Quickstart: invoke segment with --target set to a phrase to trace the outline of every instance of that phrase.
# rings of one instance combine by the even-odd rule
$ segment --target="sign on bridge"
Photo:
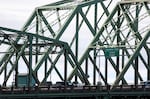
[[[117,57],[119,56],[119,49],[117,48],[106,48],[105,50],[104,48],[104,53],[106,58]]]

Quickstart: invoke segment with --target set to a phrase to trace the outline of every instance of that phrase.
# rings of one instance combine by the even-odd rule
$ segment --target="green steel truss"
[[[9,82],[14,82],[16,87],[18,85],[17,81],[19,73],[24,73],[28,74],[29,78],[28,82],[28,86],[31,86],[32,81],[31,80],[33,77],[37,84],[41,85],[48,81],[67,81],[84,83],[88,85],[96,85],[98,81],[106,85],[111,84],[114,86],[120,84],[131,84],[129,83],[139,84],[140,81],[146,80],[150,80],[150,34],[149,20],[150,14],[149,6],[149,1],[144,0],[124,1],[119,2],[115,0],[85,0],[80,1],[68,0],[64,0],[55,3],[37,7],[30,17],[21,30],[10,29],[8,28],[0,27],[0,37],[1,49],[5,46],[8,50],[2,50],[0,54],[1,54],[0,66],[0,76],[3,78],[2,83],[5,87]]]

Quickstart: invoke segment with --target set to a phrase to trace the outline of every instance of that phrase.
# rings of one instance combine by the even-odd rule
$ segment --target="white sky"
[[[41,6],[47,4],[49,4],[53,2],[59,1],[61,0],[0,0],[0,26],[12,28],[19,29],[23,28],[22,27],[25,23],[29,17],[36,7]]]

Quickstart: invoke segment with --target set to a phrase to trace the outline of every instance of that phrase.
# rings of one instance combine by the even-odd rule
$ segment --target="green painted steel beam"
[[[36,76],[36,73],[39,69],[43,63],[48,57],[51,52],[52,48],[53,47],[49,48],[48,49],[42,56],[38,62],[35,67],[37,68],[34,69],[34,73]]]
[[[97,3],[104,1],[102,0],[86,0],[88,1],[84,1],[80,4],[78,6],[82,8],[85,7],[90,6]]]
[[[48,57],[49,62],[50,60],[51,65],[47,72],[47,74],[42,81],[42,84],[45,80],[46,82],[46,80],[52,71],[54,67],[55,70],[57,68],[55,66],[59,59],[63,53],[63,50],[61,50],[59,54],[58,56],[57,54],[57,56],[53,62],[52,62],[51,58]],[[63,80],[63,77],[59,76],[61,80],[62,78]]]
[[[17,57],[13,65],[12,66],[12,67],[7,76],[3,84],[6,83],[12,73],[16,67],[17,64],[19,59],[20,59],[21,55],[23,54],[28,42],[27,40],[25,43],[24,41],[24,45],[23,45],[18,53]]]
[[[82,82],[85,82],[82,79],[83,79],[82,76],[79,73],[76,73],[82,81]],[[79,29],[80,29],[83,22],[83,18],[79,26],[79,29],[77,31],[79,31]],[[89,10],[90,6],[88,8],[87,11],[86,11],[85,16]],[[71,62],[71,59],[69,59],[68,61]],[[74,40],[76,39],[73,39],[72,43],[73,43]],[[71,80],[70,78],[68,78],[68,81],[69,79]],[[70,45],[71,46],[72,44]],[[57,60],[57,58],[56,59]],[[74,37],[75,38],[75,37]],[[70,63],[71,64],[71,63]],[[46,77],[47,78],[47,77]],[[81,79],[82,78],[82,79]]]
[[[73,12],[71,14],[62,27],[60,31],[58,31],[58,33],[55,37],[56,40],[59,40],[65,30],[74,17],[76,14],[78,10],[78,8],[74,8]]]
[[[139,76],[140,81],[143,81],[142,77],[138,71],[137,74],[138,78]],[[131,56],[127,50],[125,50],[125,52],[128,58],[132,57]],[[133,63],[131,64],[135,71],[136,68],[135,63]],[[140,54],[139,52],[139,56],[141,56]],[[140,57],[140,58],[141,58],[142,57]]]
[[[77,70],[78,71],[74,73],[76,74],[72,74],[75,75],[80,78],[80,79],[83,83],[84,81],[82,74]],[[72,60],[69,56],[68,59],[68,60],[72,67],[73,68],[76,66],[75,63],[74,64]],[[67,79],[69,80],[67,81],[71,81],[72,78],[68,78],[70,77],[69,75]],[[76,58],[76,60],[77,60],[77,59]],[[71,74],[70,73],[70,75],[71,75]]]
[[[77,6],[80,7],[78,6],[83,7],[84,7],[92,5],[102,1],[103,0],[95,0],[85,1],[81,1],[75,2],[74,0],[70,1],[69,0],[66,2],[62,1],[57,3],[52,4],[39,7],[36,8],[39,9],[43,11],[58,10],[56,9],[65,10],[71,10],[77,7]]]
[[[64,25],[60,32],[59,31],[55,38],[57,41],[61,36],[69,24],[70,22],[73,18],[78,10],[78,8],[75,8],[72,14],[70,15],[69,19],[67,19],[66,23]],[[39,69],[40,65],[37,65],[38,67],[36,67],[35,71],[37,71]],[[80,67],[80,71],[82,71]],[[45,56],[46,54],[42,56]],[[40,61],[42,63],[42,61]],[[87,80],[84,80],[87,81]],[[45,61],[43,60],[43,61]],[[89,83],[87,82],[87,83]],[[83,73],[83,72],[82,73]],[[86,79],[86,78],[85,78]]]
[[[84,80],[86,84],[90,85],[90,83],[87,77],[83,71],[80,64],[76,59],[73,53],[68,44],[66,44],[66,49],[68,50],[68,54],[70,54],[72,58],[75,63],[77,68],[83,77],[83,81]]]
[[[100,1],[96,0],[98,1],[95,0],[94,1],[90,1],[80,4],[79,3],[80,7],[84,7],[90,5],[95,4]],[[60,37],[62,34],[62,32],[66,29],[64,28],[68,26],[66,25],[70,23],[65,23],[66,26],[63,26],[64,29],[60,29],[62,30],[58,33],[58,36],[56,36],[56,40],[58,38],[60,38]],[[71,20],[72,17],[73,18],[75,14],[73,14],[74,12],[71,14],[72,16],[73,17],[70,16],[70,19],[67,20],[70,20],[65,22],[70,22]],[[39,66],[38,64],[35,70],[35,72],[38,70],[41,64],[39,64]],[[42,59],[40,62],[41,63],[43,62],[41,61],[44,61],[44,57],[43,60]],[[49,8],[52,8],[50,7],[46,6]],[[58,7],[60,6],[55,6]],[[90,26],[89,24],[88,26]],[[43,56],[45,56],[44,54]],[[44,6],[43,5],[43,7],[44,7]],[[38,9],[39,9],[39,8],[38,7]],[[83,15],[83,14],[82,13],[82,15]],[[86,22],[87,22],[87,21],[86,20]],[[93,31],[92,32],[93,34]],[[59,35],[60,35],[60,36],[59,36]]]
[[[38,78],[34,75],[32,67],[31,69],[29,63],[29,62],[24,54],[23,53],[22,57],[24,61],[27,66],[28,69],[29,67],[31,70],[32,76],[37,84],[39,84],[40,83],[39,79],[36,79]]]
[[[104,82],[107,84],[107,78],[104,78],[97,66],[97,62],[96,58],[96,54],[92,56],[93,53],[89,53],[95,50],[90,48],[99,41],[100,46],[104,46],[105,43],[109,44],[109,39],[107,42],[107,38],[111,38],[110,42],[111,44],[115,43],[117,38],[117,43],[122,40],[129,38],[132,32],[136,38],[141,42],[137,49],[131,49],[131,53],[134,55],[130,55],[130,50],[122,48],[122,50],[125,56],[122,57],[123,62],[122,63],[123,69],[121,73],[117,66],[119,65],[119,61],[120,55],[115,59],[111,58],[107,59],[105,58],[108,66],[108,63],[113,67],[114,71],[118,75],[115,84],[119,84],[121,80],[127,84],[127,82],[124,76],[131,64],[136,71],[136,64],[130,61],[135,61],[136,57],[138,57],[146,68],[146,69],[150,71],[150,67],[148,65],[147,60],[145,60],[141,53],[141,48],[144,48],[148,54],[149,52],[149,46],[145,44],[147,39],[146,37],[143,38],[139,32],[135,23],[131,20],[130,16],[134,18],[130,11],[125,12],[130,9],[130,7],[122,8],[127,5],[128,6],[135,4],[142,4],[140,10],[144,6],[149,14],[149,8],[146,1],[121,1],[113,10],[111,14],[103,1],[104,0],[94,0],[82,1],[76,5],[73,0],[64,0],[51,4],[46,5],[39,7],[37,7],[21,31],[2,27],[0,27],[0,30],[5,31],[16,33],[18,34],[18,36],[14,43],[8,51],[14,50],[16,46],[20,46],[21,48],[25,47],[17,44],[21,37],[25,37],[29,36],[37,40],[36,45],[41,40],[43,41],[52,42],[52,45],[48,45],[48,49],[47,49],[42,53],[35,53],[37,57],[35,64],[35,69],[30,68],[33,62],[32,58],[34,53],[32,51],[34,46],[31,39],[27,39],[28,43],[25,48],[29,48],[30,56],[29,61],[24,54],[19,54],[19,59],[22,55],[23,60],[26,64],[30,72],[30,79],[32,75],[38,84],[44,83],[50,75],[54,69],[59,77],[62,81],[67,80],[73,80],[73,77],[79,77],[82,83],[91,84],[87,77],[89,65],[85,67],[88,69],[83,70],[84,66],[83,68],[84,62],[86,66],[89,60],[93,67],[93,85],[96,80],[97,71]],[[47,19],[44,15],[44,11],[59,10],[67,10],[73,11],[71,12],[66,20],[57,33],[54,33],[54,31]],[[79,37],[80,37],[79,33],[83,25],[86,25],[92,34],[92,40],[79,60],[79,47],[80,41]],[[6,53],[0,62],[1,66],[0,73],[5,72],[5,69],[9,63],[12,65],[11,71],[9,71],[6,78],[4,83],[8,80],[13,71],[17,66],[17,62],[15,66],[11,60],[14,52],[8,55]],[[73,19],[76,23],[75,28],[75,34],[70,44],[64,40],[60,42],[61,36],[63,39],[63,35],[68,28]],[[64,68],[67,72],[67,68],[70,64],[73,70],[69,76],[67,73],[62,74],[57,67],[57,63],[65,51],[68,53],[64,55]],[[101,28],[98,27],[99,23],[97,19],[98,17],[98,5],[103,9],[106,16],[108,17]],[[46,68],[45,75],[41,82],[40,82],[38,76],[37,78],[37,73],[43,65],[42,64],[47,62],[47,60],[50,64],[50,68]],[[38,35],[40,27],[43,23],[51,34],[53,37],[46,37]],[[90,23],[90,21],[88,18],[88,13],[91,7],[95,7],[94,23]],[[62,47],[61,52],[56,55],[55,59],[53,59],[49,56],[53,50],[57,46]],[[128,33],[124,35],[122,31],[118,32],[118,31],[124,22],[127,22],[129,29]],[[36,34],[27,32],[29,27],[30,27],[34,20],[36,20],[35,33]],[[119,22],[113,19],[115,18],[119,10],[124,16],[118,17]],[[137,77],[139,80],[143,80],[141,74],[137,71]],[[129,59],[126,65],[124,66],[124,61],[125,57]],[[130,42],[126,40],[127,45],[131,48]],[[109,33],[114,31],[115,33],[112,37]],[[25,49],[17,51],[20,53],[25,50]],[[108,24],[112,29],[107,31],[109,29]],[[105,39],[104,43],[102,39],[101,38]],[[66,6],[70,4],[74,5]],[[38,49],[39,46],[35,47]],[[58,17],[58,22],[60,20]],[[55,16],[59,17],[59,15]],[[100,3],[100,5],[97,4]],[[71,49],[74,48],[74,50]]]
[[[128,13],[123,13],[123,14],[129,25],[129,26],[133,33],[137,38],[137,39],[141,40],[142,38],[142,37],[136,28],[135,24],[132,22],[130,18],[127,14]],[[125,12],[125,8],[124,10],[123,6],[120,5],[120,9],[124,12]],[[138,75],[140,79],[141,81],[142,79],[142,78],[139,72],[138,71]],[[144,47],[147,51],[148,47],[145,45],[144,46]],[[140,54],[140,58],[143,58],[141,56]],[[135,66],[134,64],[133,66]],[[136,69],[135,67],[134,69]]]
[[[55,6],[64,4],[69,3],[74,1],[72,0],[60,0],[60,1],[49,4],[43,6]]]
[[[100,3],[107,16],[109,16],[110,12],[109,14],[108,8],[103,4],[105,3],[101,2]],[[116,71],[118,74],[120,72],[119,69],[115,68],[117,67],[111,58],[108,59],[113,67]],[[116,30],[117,30],[115,26],[117,24],[112,22],[114,20],[111,20],[111,24],[113,28],[113,30],[117,32]],[[113,38],[113,42],[114,40],[118,33],[116,33],[116,34]],[[123,77],[123,81],[126,83],[127,83],[125,79]],[[123,22],[122,20],[121,24]],[[117,11],[116,10],[116,12],[117,12]],[[107,24],[107,23],[106,22],[106,24]],[[102,35],[103,37],[103,34]],[[103,44],[102,43],[102,45],[103,45]]]
[[[89,54],[89,58],[94,65],[94,67],[98,72],[102,79],[105,83],[107,85],[109,85],[104,77],[100,71],[98,67],[90,55]]]
[[[77,40],[79,38],[76,38],[77,36],[78,33],[81,28],[82,25],[84,21],[84,20],[83,18],[79,25],[78,27],[78,23],[79,23],[77,20],[80,20],[77,18],[76,21],[76,34],[74,36],[71,43],[70,42],[70,46],[71,48],[75,40],[76,39]],[[91,6],[88,6],[87,11],[86,9],[85,15],[87,15],[87,13],[88,13]],[[77,11],[77,16],[78,16],[79,13]]]
[[[98,42],[99,37],[102,33],[104,30],[104,28],[106,24],[104,24],[104,25],[100,30],[94,37],[93,41],[91,42],[89,46],[94,45],[92,44],[96,42],[97,40]],[[79,65],[81,65],[86,57],[88,57],[88,53],[89,53],[91,49],[89,48],[87,48],[85,52],[79,61]],[[115,7],[115,8],[111,14],[108,18],[104,23],[109,23],[107,22],[111,21],[111,19],[114,15],[116,12],[118,8],[119,7]],[[76,66],[72,72],[72,74],[74,74],[75,71],[76,73]],[[71,78],[74,76],[72,75],[70,75],[70,79]]]
[[[127,63],[124,67],[121,72],[116,79],[112,87],[113,89],[115,85],[119,83],[119,82],[122,78],[132,63],[135,58],[139,55],[139,51],[140,51],[142,47],[145,47],[143,46],[147,43],[146,42],[150,35],[150,31],[148,32],[147,33],[138,45],[134,53],[130,58]]]
[[[0,30],[11,32],[16,33],[23,36],[25,35],[26,36],[32,36],[36,38],[38,38],[44,40],[50,41],[55,42],[53,43],[60,45],[58,44],[62,45],[66,44],[66,42],[60,41],[55,39],[42,36],[35,34],[31,33],[18,30],[8,28],[2,27],[0,27]]]
[[[72,9],[76,6],[74,6],[69,3],[73,3],[73,0],[67,0],[65,1],[63,0],[61,1],[50,4],[49,4],[39,7],[36,8],[44,11],[49,10],[54,10],[58,9],[58,8],[62,10],[68,9]],[[67,6],[64,4],[69,4]],[[63,5],[64,5],[64,6],[63,7]]]
[[[47,21],[45,17],[44,16],[41,11],[38,11],[41,19],[42,19],[49,31],[53,37],[55,37],[55,33],[51,26],[50,25]]]
[[[7,31],[16,32],[24,35],[24,32],[23,34],[22,31],[18,31],[11,29],[0,27],[0,29]],[[41,35],[41,37],[40,37],[34,34],[26,33],[25,35],[31,35],[39,38],[43,38]],[[37,66],[38,67],[40,67],[41,64]],[[39,69],[34,70],[37,71]],[[44,36],[45,41],[46,39],[45,38]],[[52,41],[53,41],[53,40],[52,39]],[[55,40],[54,39],[54,41],[55,41]],[[44,62],[44,59],[43,60]],[[40,62],[41,62],[41,61],[40,60]]]
[[[32,83],[32,66],[33,68],[32,62],[33,64],[32,59],[33,61],[32,54],[32,42],[33,44],[32,40],[33,42],[33,37],[31,36],[28,37],[29,41],[28,39],[29,45],[29,65],[28,72],[29,70],[28,75],[28,87],[32,87],[33,86]]]
[[[69,18],[64,25],[60,32],[56,35],[54,39],[57,41],[58,41],[58,40],[61,36],[65,30],[66,28],[69,24],[73,18],[77,9],[75,9]],[[40,67],[40,66],[44,61],[47,57],[47,54],[50,53],[50,52],[52,48],[51,46],[46,52],[41,59],[42,60],[38,62],[36,67],[34,71],[36,73]]]
[[[60,78],[63,82],[64,80],[64,79],[58,69],[53,65],[55,70],[57,74]]]
[[[71,18],[68,19],[62,29],[58,34],[58,36],[56,36],[56,40],[57,39],[55,42],[54,39],[50,40],[50,41],[59,43],[60,45],[63,43],[57,42],[57,41],[61,36],[65,30],[65,29],[70,22],[74,17],[75,13],[73,16],[74,11],[72,14],[71,12]],[[93,0],[89,1],[84,1],[80,4],[77,6],[82,8],[93,4],[97,4],[95,3],[102,1],[100,0]],[[26,31],[27,29],[33,21],[35,17],[38,17],[36,16],[37,14],[35,10],[34,12],[29,19],[25,25],[23,31]],[[58,8],[62,6],[59,6],[67,3],[74,2],[72,1],[59,1],[61,2],[54,3],[51,5],[52,4],[43,6],[41,7],[45,7],[52,8],[47,6],[52,6],[53,5]],[[44,56],[43,54],[43,57],[40,61],[39,59],[39,63],[37,63],[37,67],[36,67],[34,72],[38,71],[39,69],[39,68],[45,59],[44,57],[45,57],[47,56],[45,55],[50,52],[48,50],[47,53],[46,52]],[[92,28],[89,30],[93,30],[91,25],[89,23],[87,19],[86,22],[88,24],[89,28]],[[84,71],[83,73],[82,68],[80,68],[80,73],[81,71],[84,75]],[[42,36],[42,38],[46,40],[48,38],[43,38]],[[86,14],[83,16],[83,12],[82,15],[84,18]],[[36,35],[33,36],[37,38],[38,38]],[[92,31],[92,34],[94,32],[95,33],[97,32]],[[75,8],[76,10],[76,6],[75,4]],[[38,8],[37,8],[37,9],[41,10]],[[79,9],[76,11],[77,12]],[[39,38],[40,39],[41,39],[41,37]],[[44,20],[46,20],[45,18]]]
[[[36,35],[31,33],[26,33],[26,32],[24,32],[22,33],[22,31],[14,30],[13,29],[3,28],[3,27],[0,27],[1,30],[5,30],[6,31],[16,32],[16,33],[19,33],[24,35],[29,35],[30,36],[38,37],[38,38],[44,38],[45,41],[46,39],[45,39],[46,37],[42,37],[42,36]],[[39,68],[41,66],[42,62],[46,59],[46,56],[45,55],[43,55],[45,58],[42,57],[43,60],[42,61],[39,61],[39,63],[37,63],[36,69],[33,71],[34,72],[33,74],[34,74],[34,77],[35,77],[35,73]],[[84,75],[84,73],[82,72],[82,69],[80,68],[80,71],[82,72],[82,75]],[[87,83],[90,83],[86,79],[84,79]],[[48,39],[51,41],[52,40],[53,41],[53,39],[49,39],[49,38],[47,38],[47,41]],[[49,52],[45,54],[48,55]],[[69,48],[68,46],[67,48]],[[55,42],[55,39],[54,42]],[[56,41],[59,42],[59,41]],[[50,51],[50,48],[49,51]],[[71,50],[70,51],[71,51]],[[73,54],[72,54],[73,55]],[[73,56],[74,57],[74,56]],[[13,69],[12,69],[13,70]],[[57,72],[58,73],[58,72]],[[11,73],[10,73],[11,74]]]
[[[0,74],[2,74],[2,73],[5,69],[8,63],[13,55],[13,54],[7,54],[7,55],[5,55],[5,57],[2,59],[2,61],[1,61],[1,69],[0,69]],[[5,61],[5,64],[4,61]],[[4,63],[4,64],[3,63]],[[2,65],[3,64],[3,65]]]
[[[94,36],[96,33],[94,29],[91,25],[90,23],[84,14],[82,10],[79,11],[80,15],[84,18],[83,19],[89,28],[89,29]]]
[[[22,35],[33,36],[33,37],[37,37],[37,38],[43,39],[43,40],[48,40],[48,41],[51,41],[57,44],[62,46],[64,45],[64,42],[62,42],[60,41],[60,44],[58,43],[59,41],[56,41],[57,40],[51,39],[51,38],[47,38],[47,37],[39,36],[40,35],[32,34],[32,33],[23,32],[18,30],[14,30],[14,29],[8,29],[8,28],[0,27],[1,30],[10,31],[10,32],[15,32],[15,33],[18,33]],[[33,71],[34,76],[33,76],[35,78],[36,76],[35,76],[35,70]],[[40,82],[36,79],[37,82]],[[10,76],[11,72],[9,73]],[[9,76],[7,78],[9,78]],[[40,67],[40,64],[39,67]],[[14,70],[12,69],[12,70]],[[57,42],[57,43],[56,42]],[[11,57],[10,57],[11,58]],[[58,73],[58,72],[57,72]],[[60,75],[60,74],[59,75]]]
[[[27,29],[32,22],[33,20],[36,16],[36,11],[33,11],[33,12],[25,24],[22,28],[21,30],[23,31],[27,31]]]
[[[50,69],[48,70],[51,71],[52,71],[53,67],[54,68],[56,72],[62,81],[64,81],[64,79],[61,74],[60,72],[59,74],[59,71],[56,67],[56,63],[59,61],[57,60],[53,62],[52,61],[49,56],[48,60],[52,62],[51,64],[52,64]],[[63,54],[64,50],[62,50],[62,53],[57,56],[57,59],[59,59],[62,54]],[[50,73],[52,72],[48,73],[49,76]]]

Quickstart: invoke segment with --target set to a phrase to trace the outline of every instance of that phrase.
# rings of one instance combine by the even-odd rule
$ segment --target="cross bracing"
[[[17,75],[25,72],[20,70],[25,67],[25,71],[29,76],[29,86],[31,86],[31,78],[33,77],[37,84],[43,84],[47,81],[57,78],[58,81],[75,81],[83,83],[90,85],[90,84],[95,85],[99,81],[106,85],[111,84],[115,85],[120,84],[128,84],[132,81],[134,84],[138,84],[141,81],[150,79],[149,73],[150,69],[149,66],[150,62],[149,41],[149,2],[144,0],[140,1],[122,1],[118,3],[114,0],[108,0],[104,1],[100,0],[77,1],[71,0],[66,1],[60,1],[55,3],[37,7],[27,22],[26,22],[21,31],[1,27],[1,33],[2,37],[1,41],[1,45],[5,45],[9,48],[2,55],[0,63],[1,67],[0,74],[5,77],[2,83],[5,86],[9,80],[15,74],[14,81],[17,87]],[[119,50],[119,55],[107,57],[105,54],[106,50],[110,48],[114,50],[116,49]],[[132,70],[132,73],[129,71]]]

